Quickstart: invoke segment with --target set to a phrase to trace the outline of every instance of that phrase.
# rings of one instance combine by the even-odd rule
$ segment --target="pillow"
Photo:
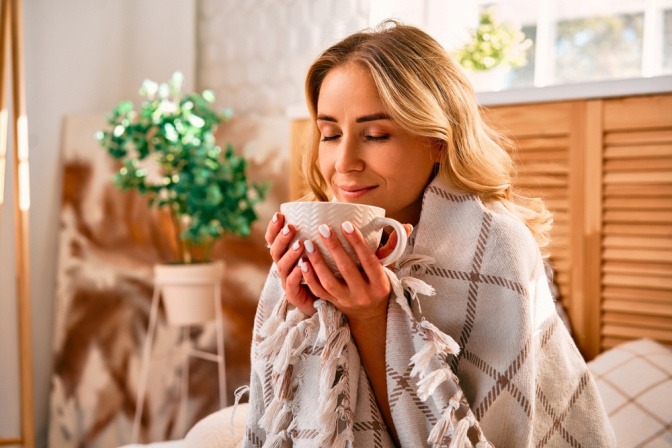
[[[185,448],[236,448],[242,445],[246,430],[246,425],[248,409],[248,403],[242,403],[237,406],[230,406],[213,413],[207,416],[195,424],[189,431],[185,437]]]
[[[672,447],[672,347],[663,345],[650,339],[640,339],[619,345],[597,356],[588,365],[596,381],[606,409],[616,434],[619,448],[640,447]]]

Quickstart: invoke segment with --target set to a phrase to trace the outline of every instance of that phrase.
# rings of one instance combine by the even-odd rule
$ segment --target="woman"
[[[311,240],[289,246],[296,229],[278,212],[265,233],[274,263],[259,304],[252,353],[252,375],[247,446],[472,446],[615,446],[612,431],[587,367],[554,309],[540,249],[545,245],[552,218],[541,202],[518,195],[512,189],[513,164],[498,135],[481,120],[473,88],[457,65],[435,40],[416,28],[388,21],[375,30],[354,34],[326,50],[309,69],[306,82],[307,101],[316,132],[302,164],[314,200],[353,202],[384,207],[388,216],[409,224],[409,244],[404,258],[388,269],[378,262],[395,238],[373,255],[357,230],[347,220],[340,229],[321,228],[322,239],[335,258],[344,279],[337,279],[327,268]],[[358,254],[361,270],[345,252],[333,232],[342,232]]]

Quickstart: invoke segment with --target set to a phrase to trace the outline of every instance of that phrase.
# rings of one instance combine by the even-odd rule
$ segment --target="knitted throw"
[[[388,399],[401,447],[613,447],[617,445],[595,384],[584,361],[555,310],[540,252],[528,228],[500,204],[486,206],[475,196],[455,191],[435,179],[426,189],[421,216],[405,255],[388,274],[393,289],[388,308],[386,355]],[[250,398],[245,447],[393,447],[344,316],[326,301],[316,301],[317,314],[308,317],[287,303],[274,265],[261,294],[254,326]]]

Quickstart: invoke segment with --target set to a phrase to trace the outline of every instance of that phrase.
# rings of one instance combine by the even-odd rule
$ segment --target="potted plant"
[[[96,134],[100,144],[118,164],[119,168],[114,177],[114,185],[123,190],[134,190],[147,197],[149,207],[168,209],[174,229],[173,244],[180,256],[172,263],[155,266],[155,281],[161,283],[164,303],[170,322],[186,324],[211,319],[214,314],[212,283],[220,281],[223,271],[223,262],[211,260],[212,250],[216,242],[225,234],[248,236],[257,217],[253,207],[265,197],[266,186],[253,183],[246,177],[246,159],[235,154],[231,144],[222,150],[215,142],[214,132],[219,124],[231,118],[231,111],[218,112],[212,107],[216,97],[208,89],[200,93],[182,93],[183,76],[177,71],[167,83],[158,84],[149,80],[144,81],[139,93],[144,99],[137,111],[131,101],[121,101],[107,117],[107,128]],[[170,283],[183,293],[187,287],[190,302],[186,310],[174,311],[171,306],[174,296]],[[209,298],[200,311],[192,299],[195,295],[192,285],[200,287]]]
[[[453,53],[456,58],[463,68],[467,70],[477,90],[499,90],[508,71],[512,68],[524,66],[527,62],[527,50],[531,47],[532,43],[518,27],[506,22],[502,22],[497,19],[494,8],[482,9],[479,15],[479,24],[471,33],[468,41]]]

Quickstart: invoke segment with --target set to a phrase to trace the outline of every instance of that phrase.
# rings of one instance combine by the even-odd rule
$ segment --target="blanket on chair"
[[[555,310],[540,252],[528,228],[500,204],[484,205],[478,197],[454,190],[436,178],[426,190],[420,220],[410,239],[406,254],[388,273],[393,290],[388,309],[386,357],[388,400],[402,447],[577,447],[615,447],[614,435],[590,372]],[[309,318],[287,303],[274,266],[261,294],[254,327],[250,402],[244,447],[393,447],[343,315],[327,302],[316,301],[317,313]]]

